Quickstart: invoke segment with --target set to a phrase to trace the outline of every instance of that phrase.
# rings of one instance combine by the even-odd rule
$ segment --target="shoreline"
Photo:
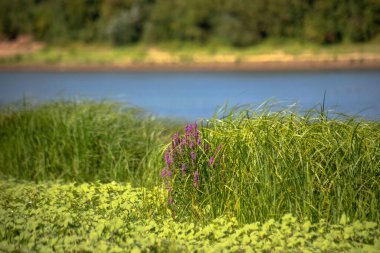
[[[86,72],[269,72],[294,71],[298,72],[305,71],[330,71],[371,70],[380,70],[380,60],[356,60],[334,61],[329,60],[325,61],[285,61],[229,62],[222,63],[220,62],[194,63],[139,63],[117,64],[99,64],[95,63],[85,64],[57,64],[39,63],[33,64],[29,63],[7,64],[0,64],[0,72]]]

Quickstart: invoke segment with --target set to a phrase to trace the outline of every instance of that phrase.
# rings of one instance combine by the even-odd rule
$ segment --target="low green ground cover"
[[[307,220],[299,220],[288,214],[277,220],[270,219],[262,223],[258,222],[242,224],[234,218],[220,217],[206,223],[188,222],[180,222],[173,220],[168,209],[164,208],[165,192],[160,188],[149,190],[142,188],[133,188],[130,184],[112,183],[105,184],[97,183],[72,184],[54,183],[42,183],[38,184],[23,182],[0,181],[0,250],[7,252],[173,252],[318,252],[378,252],[380,248],[380,230],[377,224],[372,222],[349,221],[344,215],[338,224],[332,225],[323,220],[313,223]]]
[[[380,248],[380,122],[329,114],[323,108],[302,113],[292,109],[285,110],[270,104],[221,110],[215,118],[182,126],[177,122],[154,118],[135,108],[104,102],[55,102],[36,106],[2,107],[0,113],[0,250],[7,252],[131,252],[221,252],[378,252]]]

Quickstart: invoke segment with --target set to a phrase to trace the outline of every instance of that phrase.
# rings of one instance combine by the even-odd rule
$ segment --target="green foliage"
[[[32,19],[32,15],[31,8],[33,4],[31,0],[16,0],[12,1],[0,1],[0,39],[14,39],[21,35],[25,34],[29,34],[31,31],[32,24],[30,24],[30,20]]]
[[[277,220],[270,219],[262,223],[258,222],[241,224],[234,218],[222,217],[204,223],[182,222],[175,222],[163,207],[164,193],[158,187],[149,191],[144,188],[133,188],[128,184],[111,183],[107,184],[94,183],[88,184],[71,184],[51,183],[37,184],[0,181],[0,250],[7,252],[149,252],[293,252],[377,252],[380,248],[380,230],[377,223],[371,222],[348,221],[343,215],[340,223],[330,224],[323,220],[313,223],[307,220],[298,220],[288,213]]]
[[[380,17],[380,5],[378,1],[355,1],[351,0],[347,7],[347,11],[349,14],[347,24],[345,28],[345,33],[348,39],[355,42],[360,42],[369,40],[372,37],[379,31]]]
[[[344,117],[330,119],[322,107],[319,112],[309,111],[302,115],[294,111],[279,109],[266,104],[253,109],[245,107],[221,111],[220,115],[201,125],[188,125],[183,135],[175,135],[172,142],[164,148],[166,162],[163,187],[157,186],[163,153],[161,144],[169,141],[168,134],[173,133],[178,124],[154,119],[137,109],[112,103],[72,102],[57,102],[33,107],[2,108],[0,118],[0,251],[12,252],[222,252],[376,252],[380,250],[379,206],[380,148],[380,123]],[[18,179],[35,180],[41,183],[24,182]],[[136,184],[150,187],[132,188]],[[116,183],[111,180],[125,181],[129,183]],[[49,179],[63,179],[66,183]]]
[[[0,175],[4,177],[10,176],[22,179],[38,181],[50,179],[62,179],[68,181],[76,180],[80,182],[98,180],[105,182],[113,180],[131,182],[135,184],[152,182],[156,180],[155,174],[159,174],[155,158],[161,143],[167,139],[163,131],[165,127],[175,127],[153,118],[136,108],[123,106],[114,103],[68,102],[55,102],[33,107],[26,105],[14,108],[8,107],[1,108],[0,115]]]
[[[171,41],[189,41],[204,42],[209,39],[209,34],[212,28],[212,19],[215,12],[215,7],[212,1],[202,1],[198,0],[190,1],[164,0],[158,0],[153,6],[149,18],[145,27],[144,37],[148,42]]]
[[[337,43],[343,40],[358,42],[367,41],[379,34],[380,21],[380,3],[376,0],[334,0],[330,1],[322,0],[309,1],[297,0],[280,1],[276,0],[242,0],[238,1],[220,0],[211,0],[207,1],[197,0],[187,1],[165,0],[78,0],[74,2],[63,0],[46,0],[42,1],[24,0],[0,1],[0,38],[13,39],[20,35],[29,34],[38,39],[50,42],[71,42],[75,41],[94,42],[102,42],[110,40],[116,45],[122,45],[137,41],[143,41],[152,43],[170,41],[212,43],[217,42],[239,47],[252,45],[258,43],[267,38],[286,38],[308,40],[322,44]]]
[[[328,119],[325,111],[308,111],[304,115],[290,110],[279,110],[267,104],[259,106],[257,111],[245,107],[227,112],[221,119],[215,118],[207,121],[206,125],[199,130],[199,139],[197,131],[187,133],[179,138],[173,137],[172,145],[165,152],[167,170],[163,172],[164,180],[174,204],[168,204],[179,219],[197,218],[204,219],[214,218],[227,213],[233,215],[243,222],[264,221],[270,218],[278,218],[289,212],[302,219],[310,219],[314,222],[324,218],[330,222],[337,222],[343,213],[352,219],[371,220],[380,220],[380,127],[378,123],[344,117]]]
[[[40,1],[31,9],[33,13],[33,18],[28,22],[32,23],[33,29],[32,35],[38,39],[56,43],[71,41],[82,41],[87,42],[94,41],[101,38],[100,33],[101,29],[99,23],[100,17],[100,5],[101,1],[97,0],[80,0],[73,2],[59,0],[57,1]]]
[[[142,27],[142,17],[141,10],[137,7],[135,7],[130,10],[122,13],[111,21],[108,27],[108,35],[110,39],[114,45],[123,45],[138,41],[141,35]]]
[[[345,6],[340,4],[339,5],[339,0],[329,1],[317,0],[314,6],[315,9],[310,10],[310,15],[308,19],[306,19],[305,32],[307,38],[322,44],[327,44],[339,42],[343,39],[342,32],[343,34],[342,14],[344,17],[344,10]]]

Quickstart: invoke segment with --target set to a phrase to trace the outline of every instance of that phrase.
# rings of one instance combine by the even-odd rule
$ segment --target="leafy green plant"
[[[130,185],[112,182],[107,184],[98,183],[66,184],[52,182],[39,184],[0,180],[0,250],[7,252],[85,252],[222,252],[358,252],[377,252],[380,248],[380,231],[377,223],[365,221],[350,221],[345,217],[341,217],[341,221],[333,225],[323,220],[313,223],[307,220],[298,220],[289,213],[278,219],[268,219],[267,221],[242,224],[232,217],[223,216],[203,223],[191,222],[179,222],[172,219],[164,206],[166,192],[159,187],[148,190],[144,188],[134,188]]]

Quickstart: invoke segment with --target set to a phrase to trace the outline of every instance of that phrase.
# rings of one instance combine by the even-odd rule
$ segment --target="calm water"
[[[212,116],[218,106],[224,105],[227,101],[231,104],[259,103],[271,98],[275,99],[289,105],[295,102],[302,108],[309,108],[321,102],[326,91],[326,104],[329,109],[345,113],[359,115],[372,119],[380,119],[380,71],[358,71],[344,72],[315,72],[261,73],[78,73],[0,72],[0,103],[5,104],[13,102],[25,96],[29,98],[41,100],[48,100],[64,98],[76,99],[87,98],[99,100],[105,99],[125,102],[142,107],[157,115],[181,117],[190,120]]]

